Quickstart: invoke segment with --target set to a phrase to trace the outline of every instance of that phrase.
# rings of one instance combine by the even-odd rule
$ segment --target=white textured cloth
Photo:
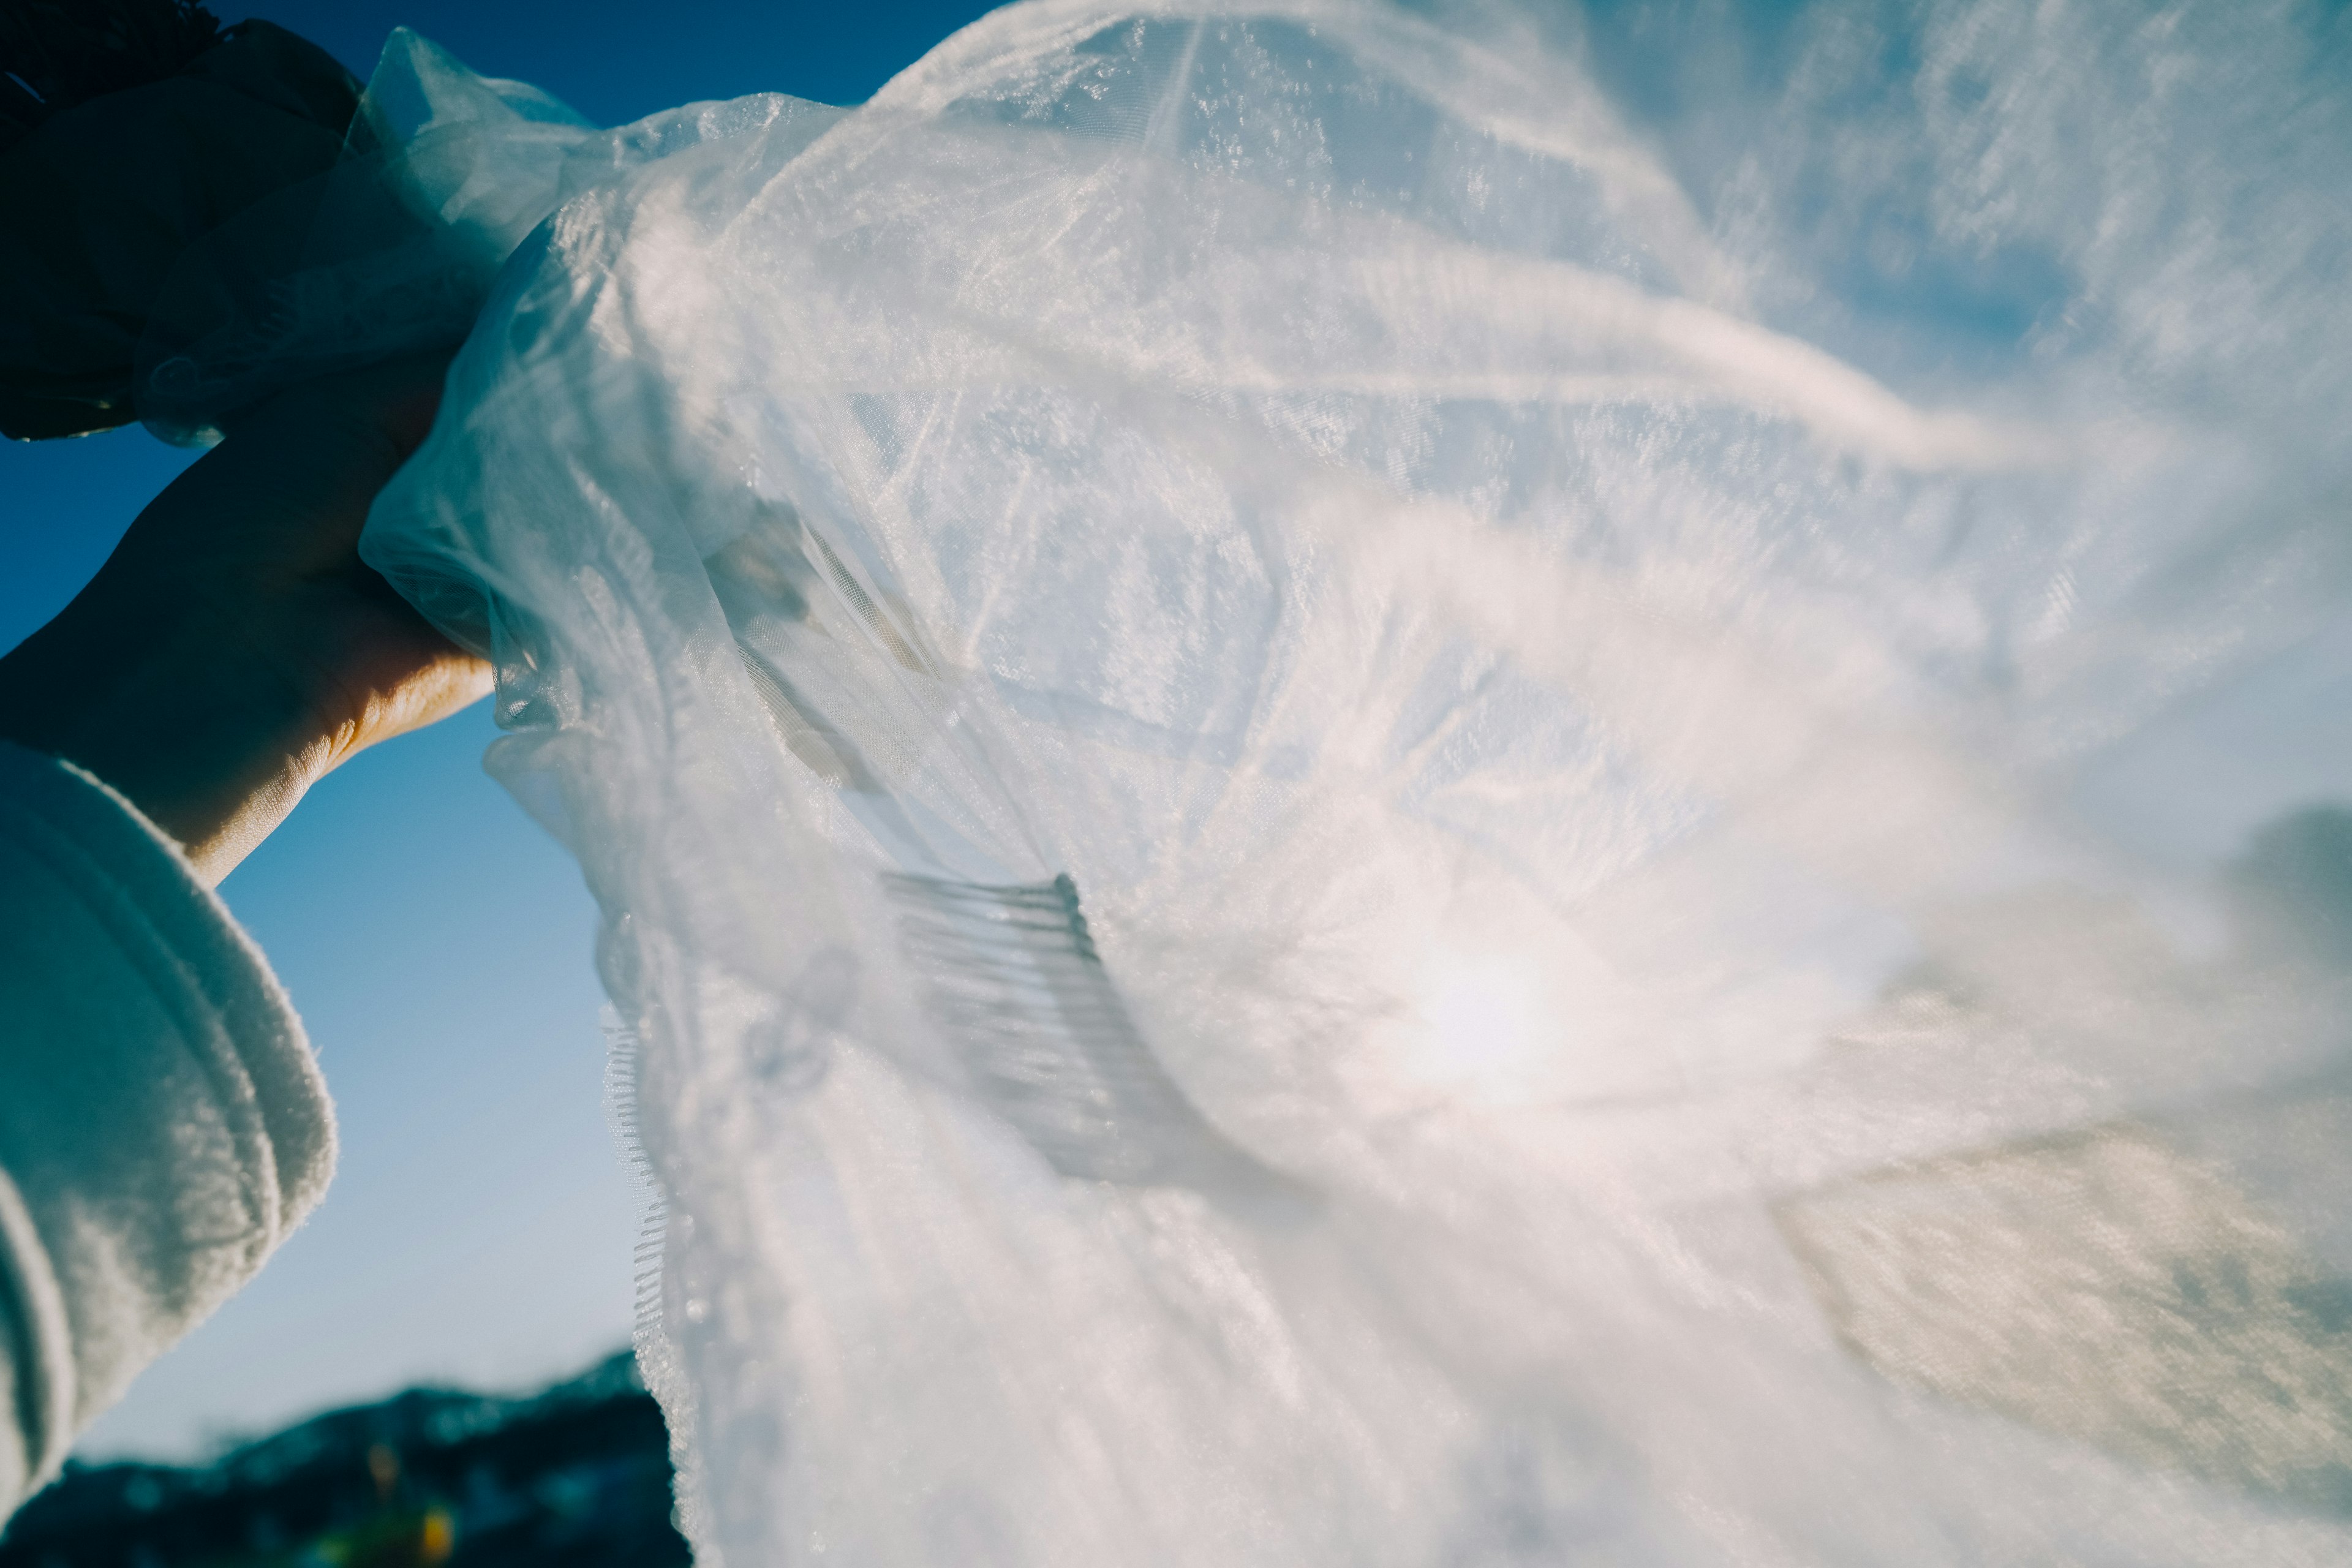
[[[624,1120],[661,1202],[639,1350],[677,1445],[680,1512],[700,1567],[1415,1568],[2352,1563],[2352,811],[2302,813],[2264,828],[2262,877],[2200,884],[2084,787],[2102,775],[2200,812],[2220,767],[2153,727],[2208,702],[2257,733],[2282,722],[2248,672],[2352,614],[2351,405],[2352,100],[2299,19],[2019,0],[1811,4],[1752,32],[1727,7],[1324,0],[1039,0],[994,11],[845,113],[765,97],[601,132],[397,36],[360,119],[410,211],[447,235],[293,278],[173,374],[234,389],[257,342],[352,354],[410,330],[386,295],[441,300],[489,239],[518,239],[449,374],[433,432],[373,504],[361,555],[499,673],[492,770],[578,857],[604,917],[595,953],[621,1024]]]
[[[0,1519],[57,1470],[75,1436],[120,1395],[132,1377],[242,1284],[320,1199],[334,1163],[334,1131],[328,1094],[297,1017],[261,954],[173,844],[110,788],[69,763],[0,743]]]

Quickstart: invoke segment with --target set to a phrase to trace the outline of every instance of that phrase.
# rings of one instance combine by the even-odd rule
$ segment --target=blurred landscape
[[[0,1568],[465,1568],[469,1565],[661,1568],[690,1562],[688,1547],[675,1527],[667,1433],[659,1409],[638,1378],[633,1355],[625,1351],[533,1396],[500,1397],[438,1388],[415,1388],[376,1404],[335,1410],[229,1450],[209,1464],[70,1463],[64,1477],[27,1503],[0,1535]]]

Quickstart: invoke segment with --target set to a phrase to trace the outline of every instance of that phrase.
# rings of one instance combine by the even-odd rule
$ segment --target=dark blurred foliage
[[[691,1554],[672,1523],[672,1477],[665,1423],[625,1352],[533,1398],[506,1399],[437,1389],[415,1389],[377,1405],[332,1412],[230,1451],[210,1466],[71,1465],[59,1480],[28,1502],[0,1537],[0,1568],[684,1568]]]

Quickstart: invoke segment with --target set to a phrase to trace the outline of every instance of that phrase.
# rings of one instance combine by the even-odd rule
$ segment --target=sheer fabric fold
[[[1045,0],[987,17],[851,110],[755,98],[602,133],[412,43],[369,98],[409,205],[491,277],[432,437],[375,507],[367,559],[500,670],[494,771],[577,855],[605,916],[597,960],[631,1046],[634,1129],[662,1199],[660,1276],[642,1348],[682,1445],[688,1521],[704,1563],[1228,1563],[2320,1562],[2344,1551],[2352,1443],[2341,1007],[2345,818],[2306,813],[2222,892],[2084,821],[2074,785],[2153,722],[2309,640],[2342,605],[2346,317],[2331,300],[2347,104],[2287,14],[2161,27],[2098,7],[1807,7],[1768,37],[1691,28],[1679,54],[1618,17],[1309,3],[1129,6]],[[2288,121],[2245,106],[2263,82],[2305,81]]]

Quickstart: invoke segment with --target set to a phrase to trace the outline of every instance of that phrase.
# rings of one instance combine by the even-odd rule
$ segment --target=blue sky
[[[439,728],[363,754],[317,787],[289,821],[226,882],[222,892],[269,955],[305,1017],[340,1104],[342,1166],[324,1206],[252,1287],[147,1374],[84,1441],[82,1453],[180,1453],[422,1379],[520,1387],[564,1373],[626,1342],[639,1202],[616,1158],[602,1100],[604,1053],[589,949],[594,914],[572,863],[480,772],[479,755],[495,732],[484,704]],[[600,122],[614,123],[684,101],[774,89],[837,103],[859,100],[946,35],[990,8],[978,3],[851,6],[684,0],[656,8],[605,0],[555,6],[457,0],[288,0],[258,13],[322,43],[363,78],[392,26],[411,25],[483,72],[533,79]],[[0,648],[12,647],[66,603],[97,568],[139,509],[194,456],[132,430],[77,441],[0,446]]]

